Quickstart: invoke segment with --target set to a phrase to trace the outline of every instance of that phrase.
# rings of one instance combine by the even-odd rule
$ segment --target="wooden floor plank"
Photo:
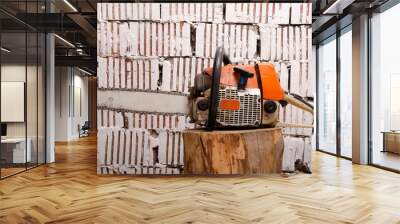
[[[318,152],[313,152],[313,175],[300,174],[286,178],[279,175],[224,177],[144,177],[122,176],[97,176],[96,171],[96,137],[91,137],[65,144],[56,144],[56,163],[40,167],[0,181],[0,223],[400,223],[400,175],[368,166],[353,165],[350,161],[340,159]]]

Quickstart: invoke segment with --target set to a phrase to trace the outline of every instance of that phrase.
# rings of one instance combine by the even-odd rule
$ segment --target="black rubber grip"
[[[222,65],[222,63],[226,64],[230,64],[231,62],[229,58],[225,53],[223,48],[219,47],[216,51],[214,61],[212,74],[211,81],[211,88],[210,103],[209,108],[208,119],[206,125],[206,129],[210,131],[214,130],[216,122],[216,115],[218,111],[219,103],[218,97],[219,97],[220,80]]]

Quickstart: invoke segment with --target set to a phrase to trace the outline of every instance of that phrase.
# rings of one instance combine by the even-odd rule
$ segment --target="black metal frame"
[[[340,38],[342,33],[337,23],[336,38],[336,153],[340,158],[341,156],[341,106],[341,96],[340,92],[341,88],[340,89],[341,81],[341,62],[340,57],[341,51],[340,53],[341,42]]]
[[[318,73],[319,69],[319,65],[318,61],[319,57],[319,45],[315,45],[315,83],[316,90],[315,93],[315,115],[314,113],[315,119],[315,140],[316,148],[317,152],[319,148],[319,140],[318,142],[319,136],[319,115],[318,117],[319,110],[318,112],[319,104],[319,84],[318,86],[319,81],[319,77]]]
[[[368,138],[367,136],[368,146],[368,151],[367,156],[368,164],[372,165],[373,163],[373,157],[372,136],[372,101],[372,84],[371,80],[372,76],[371,77],[372,68],[371,61],[372,49],[372,45],[371,38],[372,40],[371,25],[372,14],[370,11],[368,14],[368,49],[367,58],[368,62],[367,77],[368,98],[367,101],[368,113],[367,118],[368,122],[367,127],[367,132]]]

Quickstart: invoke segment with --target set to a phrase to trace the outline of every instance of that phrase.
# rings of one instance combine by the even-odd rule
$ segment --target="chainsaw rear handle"
[[[304,98],[296,94],[290,93],[285,92],[284,98],[283,101],[284,101],[291,104],[296,107],[313,114],[314,109],[313,105],[312,105],[305,100],[304,99]],[[290,80],[291,78],[291,65],[287,65],[288,75],[288,79]],[[291,87],[290,86],[290,82],[288,84],[288,89],[290,92]]]
[[[313,114],[314,110],[314,109],[313,105],[312,105],[303,99],[299,96],[295,94],[285,94],[284,98],[284,102],[285,101],[290,104],[294,106],[310,113]]]
[[[215,54],[211,79],[211,90],[209,104],[209,110],[208,117],[206,125],[206,129],[210,131],[214,130],[215,125],[216,121],[216,117],[219,105],[218,106],[218,101],[220,85],[220,79],[221,75],[222,63],[225,65],[230,64],[232,64],[231,60],[230,60],[228,55],[224,51],[223,47],[218,47]]]

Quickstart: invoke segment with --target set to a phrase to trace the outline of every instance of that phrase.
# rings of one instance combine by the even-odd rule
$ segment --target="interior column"
[[[352,84],[352,95],[353,93],[352,110],[352,159],[354,163],[361,164],[368,164],[368,108],[369,110],[368,101],[368,96],[369,92],[368,83],[368,17],[367,13],[353,19],[352,30],[352,41],[353,51],[352,60],[353,64],[352,71],[353,75]]]

